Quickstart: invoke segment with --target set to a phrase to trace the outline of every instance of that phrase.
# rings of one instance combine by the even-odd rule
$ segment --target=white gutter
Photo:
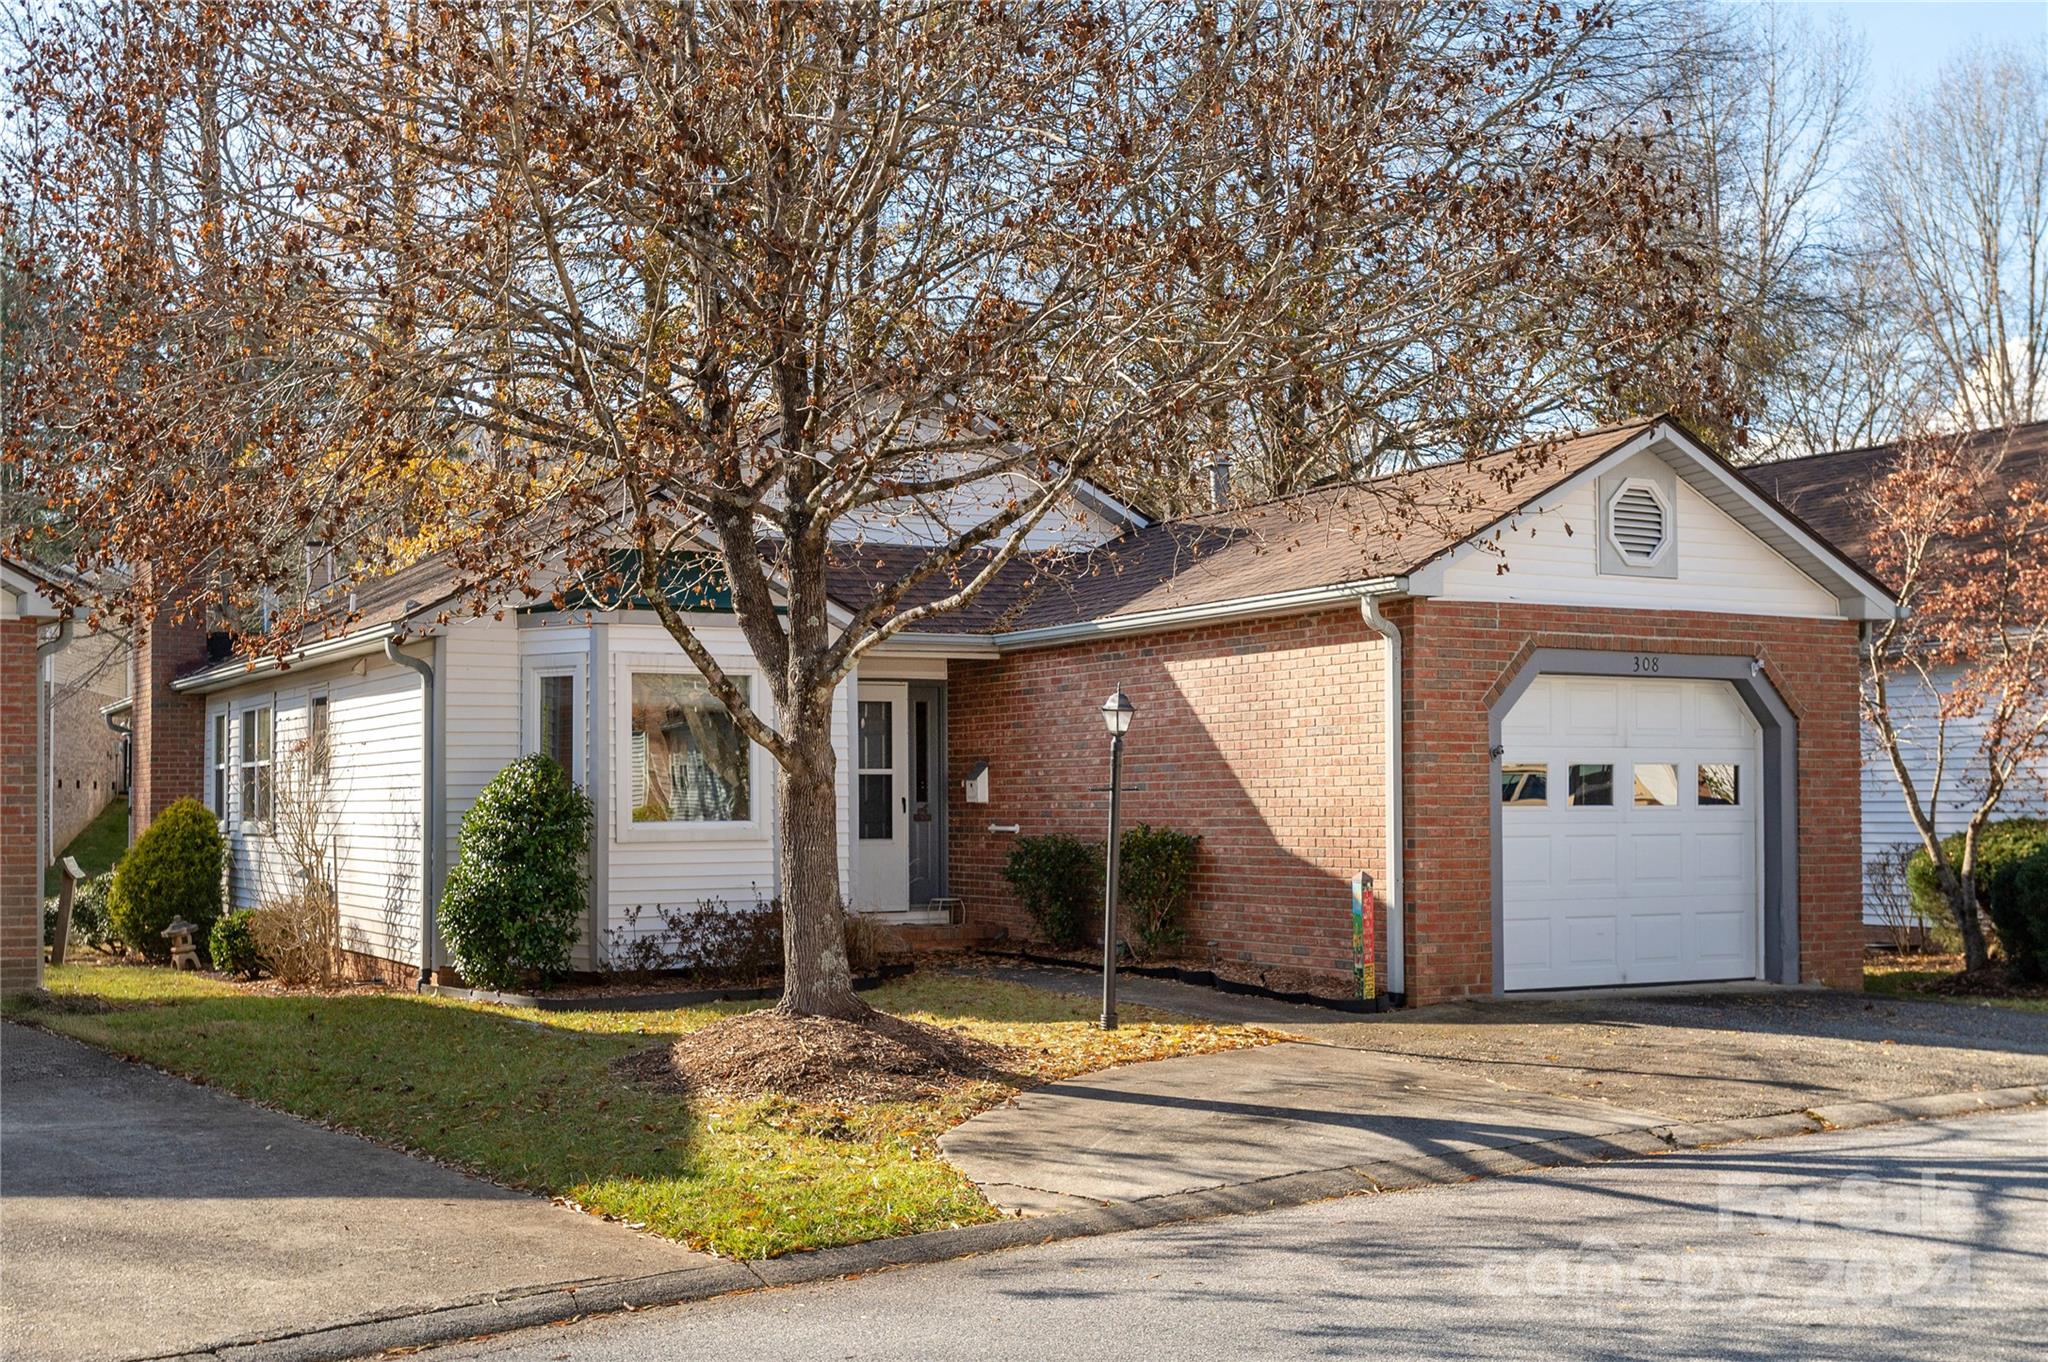
[[[1403,782],[1402,638],[1398,627],[1384,617],[1379,608],[1380,595],[1369,594],[1360,599],[1363,620],[1386,640],[1384,682],[1384,749],[1386,754],[1383,811],[1385,830],[1385,869],[1381,892],[1386,928],[1387,953],[1383,992],[1396,995],[1405,994],[1403,864],[1405,845]]]
[[[434,663],[405,655],[395,637],[383,638],[382,653],[390,661],[421,676],[422,771],[422,823],[419,970],[418,988],[423,991],[428,986],[435,965],[436,903],[439,881],[438,867],[443,854],[443,808],[437,780],[436,670]]]
[[[1296,613],[1319,606],[1345,604],[1362,596],[1397,594],[1407,589],[1406,577],[1381,577],[1198,605],[1174,607],[1066,624],[1014,631],[987,637],[1004,651],[1151,632],[1170,627]]]
[[[171,681],[171,690],[180,693],[205,693],[239,684],[247,680],[294,666],[311,665],[375,654],[396,634],[397,625],[381,625],[370,629],[324,640],[290,652],[282,659],[267,656],[251,660],[232,660]]]
[[[903,632],[873,646],[866,655],[876,657],[934,655],[938,656],[977,659],[993,659],[1001,655],[996,636],[952,633],[923,632],[917,633]]]

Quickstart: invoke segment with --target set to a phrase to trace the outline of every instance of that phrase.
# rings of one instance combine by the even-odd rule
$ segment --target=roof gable
[[[1869,571],[1709,449],[1675,420],[1667,417],[1646,423],[1630,438],[1556,480],[1541,492],[1526,496],[1482,530],[1411,574],[1411,586],[1419,595],[1440,591],[1449,557],[1489,551],[1484,536],[1539,503],[1557,501],[1640,455],[1655,455],[1686,486],[1798,572],[1834,597],[1844,618],[1887,618],[1897,606],[1892,594]]]

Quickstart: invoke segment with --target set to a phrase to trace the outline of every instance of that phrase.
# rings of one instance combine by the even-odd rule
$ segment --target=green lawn
[[[1931,987],[1953,977],[1962,964],[1959,957],[1902,957],[1872,957],[1865,964],[1864,988],[1867,993],[1883,996],[1919,998],[1956,1004],[2005,1008],[2024,1011],[2048,1013],[2048,996],[1983,996],[1934,991]]]
[[[150,967],[97,964],[50,969],[50,1003],[14,1011],[18,1018],[306,1117],[451,1161],[504,1183],[543,1193],[727,1256],[758,1257],[988,1220],[998,1215],[965,1179],[936,1157],[936,1139],[944,1130],[1014,1091],[992,1083],[926,1101],[829,1108],[777,1099],[697,1104],[616,1081],[606,1070],[608,1060],[747,1008],[724,1004],[669,1012],[526,1013],[398,993],[291,994]],[[1018,1050],[1020,1066],[1043,1082],[1122,1062],[1263,1043],[1270,1035],[1127,1009],[1125,1027],[1106,1036],[1092,1025],[1090,1002],[992,980],[919,974],[867,995],[887,1011],[952,1026]]]
[[[129,809],[126,797],[115,797],[60,853],[56,861],[46,868],[44,879],[44,895],[51,898],[60,892],[62,879],[61,862],[64,855],[74,856],[88,876],[95,876],[111,869],[126,851]]]

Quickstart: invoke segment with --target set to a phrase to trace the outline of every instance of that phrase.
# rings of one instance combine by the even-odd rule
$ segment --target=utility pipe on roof
[[[1366,623],[1386,640],[1384,681],[1385,781],[1383,803],[1385,829],[1385,863],[1382,890],[1386,931],[1387,952],[1384,991],[1398,997],[1405,994],[1404,916],[1405,912],[1403,873],[1405,819],[1403,802],[1402,639],[1399,628],[1380,613],[1380,595],[1366,594],[1361,597],[1361,612]]]
[[[436,675],[433,663],[404,654],[395,636],[383,640],[383,652],[388,660],[421,676],[422,786],[422,821],[419,977],[417,988],[422,992],[428,987],[434,967],[436,889],[440,881],[438,869],[442,854],[442,807],[436,783],[438,735],[435,700]]]

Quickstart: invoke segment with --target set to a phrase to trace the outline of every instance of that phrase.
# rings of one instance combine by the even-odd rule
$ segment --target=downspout
[[[51,860],[50,838],[54,787],[53,773],[50,769],[49,734],[53,719],[45,677],[45,660],[67,644],[71,637],[72,621],[68,615],[58,619],[56,635],[36,648],[35,692],[36,696],[36,737],[35,844],[37,855],[36,901],[40,912],[42,877]],[[38,984],[41,978],[41,947],[38,943],[36,959]]]
[[[442,809],[436,785],[438,733],[435,721],[436,675],[433,663],[404,654],[396,637],[384,639],[383,648],[386,659],[421,676],[422,776],[422,825],[419,972],[417,990],[426,991],[434,968],[435,912],[439,862],[442,858]]]
[[[1383,810],[1386,833],[1384,882],[1381,887],[1386,929],[1387,954],[1384,991],[1398,998],[1405,994],[1405,905],[1403,881],[1405,838],[1403,779],[1402,637],[1399,628],[1381,614],[1379,595],[1368,594],[1360,597],[1363,620],[1386,641],[1383,685],[1385,750]]]

